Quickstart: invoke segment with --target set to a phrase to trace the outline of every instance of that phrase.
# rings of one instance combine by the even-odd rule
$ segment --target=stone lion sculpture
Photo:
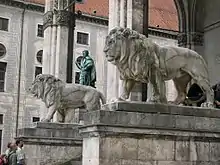
[[[158,45],[151,40],[147,38],[143,35],[135,31],[128,28],[124,28],[116,27],[111,30],[106,38],[104,52],[108,61],[115,65],[118,69],[120,73],[120,78],[123,82],[123,90],[118,100],[124,100],[128,99],[135,82],[151,83],[153,88],[153,92],[151,97],[148,101],[160,103],[167,103],[165,81],[169,80],[173,80],[178,93],[177,97],[173,103],[176,104],[182,104],[186,97],[186,91],[188,83],[193,79],[201,88],[206,94],[207,101],[202,105],[208,107],[213,107],[213,90],[211,89],[210,82],[208,76],[208,72],[207,65],[204,59],[199,54],[192,50],[185,48],[170,46],[162,47]]]
[[[42,100],[45,104],[48,109],[48,112],[46,116],[42,121],[49,122],[53,117],[56,111],[57,113],[57,120],[60,122],[70,122],[71,118],[70,120],[71,113],[74,114],[73,110],[77,108],[85,107],[88,111],[98,110],[101,108],[100,99],[102,103],[102,104],[106,104],[106,102],[105,98],[102,93],[95,89],[91,87],[77,84],[66,85],[64,82],[59,79],[58,79],[51,75],[45,74],[39,74],[41,75],[37,75],[29,90],[36,97]]]

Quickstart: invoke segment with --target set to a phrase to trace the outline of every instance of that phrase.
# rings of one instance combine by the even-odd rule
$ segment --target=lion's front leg
[[[135,85],[135,81],[133,80],[124,80],[123,83],[123,90],[119,98],[119,100],[127,100],[129,97],[130,93],[134,86]]]
[[[154,70],[154,72],[153,70],[150,78],[150,82],[153,88],[153,91],[151,97],[148,101],[148,102],[161,103],[167,103],[166,92],[166,88],[165,81],[162,80],[162,77],[159,72],[158,72]]]
[[[56,111],[56,105],[55,104],[53,105],[48,108],[48,112],[46,116],[46,117],[41,120],[43,122],[50,122],[54,115]]]

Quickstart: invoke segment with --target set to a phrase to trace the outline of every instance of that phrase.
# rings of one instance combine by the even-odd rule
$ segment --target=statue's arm
[[[75,63],[77,67],[77,68],[81,70],[81,66],[76,62]]]
[[[84,68],[86,72],[87,71],[89,70],[94,66],[94,62],[93,61],[89,61],[85,66]]]

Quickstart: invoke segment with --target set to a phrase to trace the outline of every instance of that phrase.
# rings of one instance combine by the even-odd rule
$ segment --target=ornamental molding
[[[45,13],[43,17],[43,23],[44,31],[47,27],[52,26],[53,22],[53,12],[51,11],[49,11]]]
[[[204,42],[204,33],[200,32],[190,32],[188,33],[179,33],[177,38],[179,46],[183,46],[187,45],[188,41],[191,41],[189,42],[191,45],[198,46],[203,46]]]
[[[17,7],[18,8],[30,10],[38,12],[44,12],[44,6],[42,5],[31,3],[26,3],[22,1],[10,0],[0,0],[0,4],[9,6],[13,7]]]
[[[18,8],[25,9],[42,13],[44,13],[45,7],[44,9],[44,5],[42,5],[31,3],[26,4],[22,1],[10,0],[0,0],[0,4]],[[109,18],[96,16],[84,14],[76,17],[78,18],[75,19],[79,20],[92,23],[108,26],[108,19]],[[177,39],[178,38],[177,34],[179,33],[177,32],[173,32],[168,30],[152,28],[153,27],[149,27],[149,34],[161,37],[173,39]],[[53,17],[52,14],[54,13],[51,11],[48,12],[50,13],[45,13],[44,16],[44,28],[47,28],[48,26],[52,26],[52,22],[54,21],[51,21]],[[65,23],[69,18],[66,21],[63,17],[62,19],[62,14],[57,18],[57,22],[61,24],[67,24]],[[58,4],[58,0],[55,0],[56,4],[57,6]]]
[[[181,46],[186,46],[187,44],[187,34],[185,33],[179,33],[177,36],[178,45]]]
[[[204,33],[198,32],[192,32],[190,35],[192,44],[199,46],[203,46],[204,42]]]
[[[71,18],[72,12],[67,11],[63,10],[58,10],[54,12],[55,20],[55,25],[65,26],[69,26],[69,23]]]

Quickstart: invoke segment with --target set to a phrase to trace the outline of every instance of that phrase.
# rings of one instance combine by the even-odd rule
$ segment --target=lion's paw
[[[210,102],[205,102],[201,104],[201,107],[212,108],[214,108],[214,104]]]
[[[115,99],[112,99],[109,101],[113,103],[114,102],[127,101],[121,98],[113,98]]]
[[[45,118],[41,119],[41,122],[50,122],[50,120]]]
[[[157,97],[153,97],[149,99],[148,98],[147,102],[154,103],[160,103],[160,99]]]

